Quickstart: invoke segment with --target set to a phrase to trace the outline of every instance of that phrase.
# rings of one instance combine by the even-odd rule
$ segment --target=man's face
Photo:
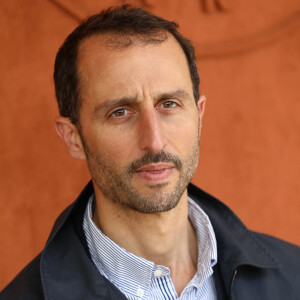
[[[82,43],[79,54],[78,65],[80,82],[79,91],[82,102],[80,118],[81,136],[84,146],[85,154],[96,192],[98,198],[105,197],[117,204],[144,213],[156,213],[170,210],[178,203],[197,168],[199,149],[200,122],[199,117],[202,112],[204,104],[196,106],[193,96],[192,84],[185,55],[179,45],[172,36],[160,44],[143,44],[137,41],[134,45],[124,48],[115,49],[105,46],[104,36],[94,36]]]

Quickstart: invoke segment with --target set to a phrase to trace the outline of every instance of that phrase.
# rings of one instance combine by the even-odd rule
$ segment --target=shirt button
[[[140,297],[142,297],[144,294],[144,290],[140,288],[138,288],[137,292],[136,290],[136,295]]]
[[[161,276],[162,275],[162,271],[160,270],[155,270],[154,272],[154,276],[157,277]]]

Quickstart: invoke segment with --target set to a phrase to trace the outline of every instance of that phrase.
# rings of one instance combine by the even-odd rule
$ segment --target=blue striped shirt
[[[92,220],[94,195],[92,195],[88,203],[85,213],[83,223],[83,227],[91,257],[99,272],[115,285],[127,298],[132,300],[151,299],[180,299],[184,300],[193,299],[217,300],[212,268],[217,262],[217,254],[216,241],[213,229],[208,217],[200,207],[190,198],[188,198],[189,202],[188,212],[190,221],[196,233],[198,245],[198,257],[197,270],[194,276],[184,289],[179,298],[171,278],[170,269],[164,266],[157,265],[152,262],[128,252],[119,246],[102,233]]]

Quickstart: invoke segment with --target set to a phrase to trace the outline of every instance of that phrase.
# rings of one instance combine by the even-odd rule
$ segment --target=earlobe
[[[69,118],[63,117],[60,116],[55,119],[55,127],[56,131],[59,136],[64,142],[71,156],[77,159],[84,160],[85,158],[85,154],[82,142],[77,127],[71,122]]]

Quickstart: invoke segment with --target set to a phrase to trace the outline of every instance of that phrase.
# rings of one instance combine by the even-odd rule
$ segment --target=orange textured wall
[[[201,91],[208,98],[201,142],[200,167],[193,181],[203,188],[221,199],[231,207],[251,229],[269,233],[300,245],[299,227],[300,162],[299,157],[300,137],[299,133],[300,125],[299,77],[300,73],[299,56],[300,51],[299,0],[256,0],[248,1],[226,0],[147,0],[132,2],[138,5],[143,5],[151,11],[178,22],[183,33],[191,39],[196,47],[199,70],[201,78]],[[69,0],[8,0],[0,2],[0,67],[0,120],[1,124],[0,161],[0,290],[5,286],[22,267],[41,250],[56,217],[65,206],[72,202],[90,177],[84,163],[72,159],[55,133],[53,120],[58,113],[55,100],[52,76],[54,58],[58,48],[66,36],[84,17],[112,4],[119,4],[123,1]]]

